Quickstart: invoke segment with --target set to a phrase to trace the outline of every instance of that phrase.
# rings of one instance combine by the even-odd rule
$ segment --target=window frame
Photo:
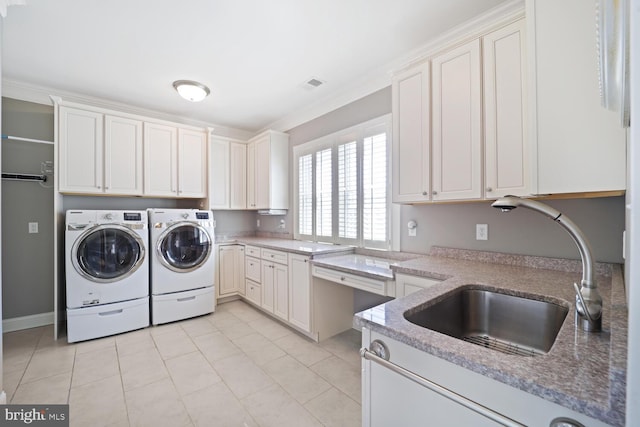
[[[293,147],[293,154],[292,158],[294,174],[293,179],[293,219],[294,239],[346,245],[376,249],[390,250],[396,248],[398,236],[393,231],[398,229],[397,225],[398,215],[392,204],[391,191],[391,156],[392,138],[391,113],[382,116]],[[365,138],[372,137],[382,133],[386,133],[386,241],[365,241],[363,230],[363,147]],[[358,213],[357,228],[357,239],[339,238],[338,209],[339,205],[338,188],[338,146],[356,140],[357,194],[357,209]],[[316,236],[316,153],[331,148],[332,186],[332,236]],[[312,205],[312,223],[311,227],[312,235],[301,234],[299,228],[299,176],[300,158],[311,153]]]

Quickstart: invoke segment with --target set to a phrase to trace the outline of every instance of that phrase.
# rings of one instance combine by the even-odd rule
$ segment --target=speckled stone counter
[[[354,247],[302,241],[288,239],[240,236],[233,238],[228,238],[224,240],[216,240],[217,244],[239,243],[288,252],[315,257],[324,255],[349,253],[354,251]]]
[[[441,279],[441,283],[424,290],[356,314],[354,324],[359,327],[365,327],[465,368],[614,426],[624,426],[626,375],[627,309],[621,265],[601,264],[597,266],[596,280],[604,301],[603,332],[587,333],[575,328],[575,296],[572,284],[581,280],[581,266],[579,262],[553,259],[435,248],[430,255],[398,263],[390,267],[394,272]],[[546,355],[527,357],[505,354],[460,340],[410,323],[403,316],[405,312],[411,313],[442,300],[449,294],[460,288],[474,286],[518,296],[529,297],[570,307],[569,312],[552,348]]]
[[[424,256],[419,254],[363,249],[357,247],[353,253],[324,256],[316,259],[312,261],[313,264],[319,266],[374,279],[383,280],[395,280],[395,275],[391,267],[397,267],[400,262]]]

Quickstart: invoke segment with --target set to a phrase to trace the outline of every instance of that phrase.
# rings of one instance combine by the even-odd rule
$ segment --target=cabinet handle
[[[365,348],[360,349],[360,354],[362,358],[376,363],[442,396],[498,423],[510,427],[525,427],[524,425],[472,400],[465,397],[400,366],[388,361],[390,355],[387,347],[382,341],[374,340],[371,344],[372,351]]]
[[[492,192],[493,191],[492,187],[487,187],[486,190],[488,192]]]
[[[436,191],[432,191],[432,195],[436,195],[439,193]]]
[[[343,276],[339,279],[342,281],[346,280],[347,279]]]
[[[423,196],[427,196],[428,194],[428,192],[427,191],[423,191],[422,194]]]

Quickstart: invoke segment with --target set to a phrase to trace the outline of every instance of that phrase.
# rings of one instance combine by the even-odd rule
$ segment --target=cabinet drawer
[[[377,294],[387,296],[393,287],[394,282],[374,279],[344,272],[327,268],[314,266],[312,270],[313,276],[338,283],[347,286]]]
[[[245,251],[246,255],[254,257],[259,258],[261,253],[261,248],[253,246],[247,245],[245,247]]]
[[[261,286],[258,284],[250,280],[246,280],[246,298],[250,301],[259,306],[261,305]]]
[[[262,259],[271,261],[286,265],[288,262],[288,257],[286,252],[277,251],[268,249],[262,249],[261,254]]]
[[[245,259],[245,277],[259,283],[261,282],[261,263],[259,259],[247,256]]]

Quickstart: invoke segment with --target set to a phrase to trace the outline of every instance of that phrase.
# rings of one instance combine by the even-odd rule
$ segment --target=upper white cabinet
[[[626,188],[626,167],[625,130],[620,126],[618,114],[605,109],[600,105],[597,63],[595,48],[595,10],[593,2],[578,0],[555,1],[551,0],[527,0],[527,11],[534,19],[527,20],[529,33],[534,38],[535,52],[535,86],[537,121],[538,179],[538,193],[565,193],[622,190]]]
[[[289,209],[289,204],[289,159],[289,140],[287,134],[271,131],[267,131],[251,140],[247,149],[247,208],[252,209]]]
[[[56,99],[55,103],[58,108],[58,150],[59,191],[63,193],[102,195],[203,198],[207,191],[207,134],[201,129],[184,127],[167,122],[160,123],[144,117],[86,105],[66,102]]]
[[[393,145],[393,201],[397,203],[421,203],[431,201],[476,200],[496,198],[506,194],[525,196],[532,194],[532,169],[536,165],[526,127],[526,67],[524,19],[510,19],[501,24],[492,24],[493,31],[480,34],[451,48],[441,48],[422,63],[395,75],[393,83],[394,140]]]
[[[95,112],[61,106],[59,112],[59,191],[70,193],[99,193],[103,191],[103,114]]]
[[[177,128],[169,126],[153,123],[144,123],[144,151],[145,155],[144,180],[144,194],[161,197],[176,197],[178,193],[177,178]]]
[[[482,38],[484,90],[485,177],[484,190],[485,198],[495,198],[507,195],[528,195],[532,193],[532,169],[535,165],[535,161],[532,157],[530,140],[527,136],[526,104],[527,74],[526,42],[525,35],[525,20],[522,19],[486,35]]]
[[[394,77],[392,87],[393,135],[392,155],[393,187],[393,203],[408,203],[422,201],[428,201],[430,197],[430,81],[429,62],[405,71]]]
[[[207,138],[205,132],[197,130],[178,128],[178,196],[195,198],[202,197],[206,197],[207,185]]]
[[[209,203],[210,209],[231,209],[238,210],[247,208],[247,144],[220,137],[212,137],[210,147],[210,164]]]
[[[129,195],[142,195],[142,169],[143,165],[142,146],[142,121],[102,114],[101,112],[61,106],[59,113],[59,164],[60,176],[59,191],[65,193]]]
[[[106,115],[105,120],[104,165],[104,185],[105,193],[125,195],[141,195],[143,190],[143,121]]]
[[[197,198],[206,196],[206,153],[206,132],[190,130],[154,123],[144,123],[145,178],[144,194],[148,196]]]
[[[432,200],[480,199],[482,195],[482,102],[480,40],[474,40],[466,44],[436,56],[432,59],[433,107],[432,127],[433,131],[432,148],[433,152],[432,165],[433,181]]]

